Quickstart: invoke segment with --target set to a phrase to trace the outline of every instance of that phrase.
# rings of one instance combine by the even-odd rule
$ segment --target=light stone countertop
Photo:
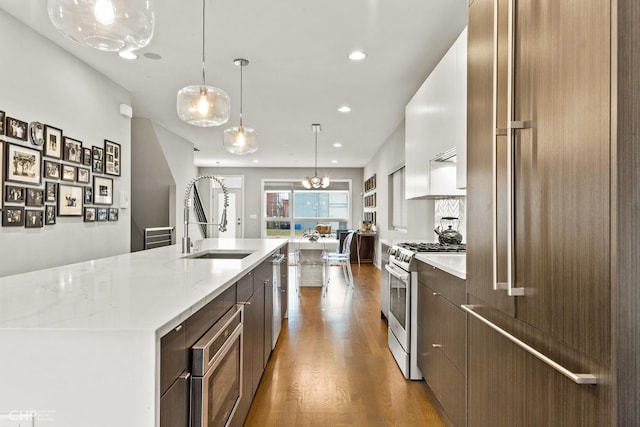
[[[466,255],[463,253],[421,253],[415,255],[415,259],[428,264],[464,280],[466,280]]]

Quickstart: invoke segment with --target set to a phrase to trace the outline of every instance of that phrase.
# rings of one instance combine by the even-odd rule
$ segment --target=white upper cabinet
[[[465,194],[466,180],[466,69],[467,33],[465,29],[406,106],[405,115],[405,160],[406,172],[405,193],[407,198],[459,196]],[[457,153],[453,159],[443,160],[443,153]]]

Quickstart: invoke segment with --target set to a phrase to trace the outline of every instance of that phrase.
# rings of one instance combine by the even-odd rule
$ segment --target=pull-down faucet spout
[[[184,231],[182,241],[182,253],[191,253],[191,241],[190,241],[188,228],[189,224],[196,224],[213,225],[218,226],[218,230],[222,232],[226,231],[227,227],[227,208],[229,205],[229,197],[228,190],[221,179],[213,175],[203,175],[197,177],[190,181],[185,191],[184,204]],[[210,179],[216,181],[220,186],[223,192],[224,196],[223,210],[221,216],[220,223],[214,223],[192,222],[189,221],[189,213],[192,202],[190,195],[194,185],[202,179]]]

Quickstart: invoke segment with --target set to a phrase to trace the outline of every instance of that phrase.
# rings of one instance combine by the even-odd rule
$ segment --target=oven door
[[[409,338],[410,318],[410,283],[411,277],[410,273],[399,268],[390,263],[384,266],[389,276],[389,327],[406,353],[410,352]]]
[[[193,348],[194,372],[192,379],[192,427],[222,427],[230,425],[232,419],[242,395],[242,359],[243,343],[242,336],[243,332],[242,315],[243,311],[241,307],[237,307],[236,311],[232,310],[213,326]]]

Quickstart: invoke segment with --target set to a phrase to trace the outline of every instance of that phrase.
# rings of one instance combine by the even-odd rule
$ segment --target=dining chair
[[[355,231],[350,231],[344,239],[342,247],[339,252],[329,252],[325,251],[322,256],[323,264],[322,295],[325,296],[328,284],[330,278],[329,269],[330,266],[341,266],[343,275],[347,285],[353,288],[353,276],[351,268],[350,255],[350,250],[352,241]]]

